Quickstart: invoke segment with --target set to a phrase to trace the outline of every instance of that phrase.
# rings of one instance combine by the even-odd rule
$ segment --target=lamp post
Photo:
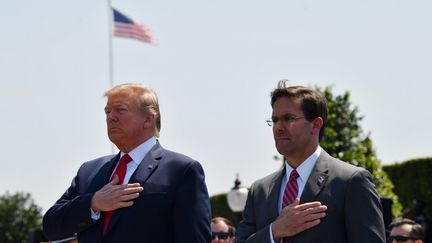
[[[234,187],[228,192],[227,197],[228,206],[230,207],[231,211],[233,211],[236,217],[237,223],[238,224],[242,219],[242,213],[244,209],[246,202],[248,193],[248,189],[240,186],[241,183],[239,179],[239,175],[237,172],[236,176],[236,180],[234,182]]]

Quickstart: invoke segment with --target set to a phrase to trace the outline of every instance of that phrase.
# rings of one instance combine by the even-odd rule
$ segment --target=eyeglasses
[[[302,116],[298,116],[287,114],[280,118],[274,117],[271,118],[266,120],[267,124],[271,127],[276,125],[279,121],[282,121],[282,124],[287,125],[295,121],[306,117]]]
[[[417,240],[414,238],[409,236],[395,235],[393,236],[389,236],[388,241],[390,243],[391,243],[395,240],[397,242],[404,242],[410,240]]]
[[[227,239],[230,235],[230,233],[228,232],[212,232],[212,240],[216,239],[217,236],[219,238],[217,239],[221,239],[223,240]]]

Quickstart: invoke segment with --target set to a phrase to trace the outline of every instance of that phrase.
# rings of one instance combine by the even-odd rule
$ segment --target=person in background
[[[402,219],[397,219],[392,222],[389,227],[390,233],[388,240],[389,243],[423,243],[425,238],[425,233],[423,227],[419,224],[414,221],[409,219],[404,218]]]
[[[413,221],[421,225],[425,233],[425,237],[424,242],[427,243],[432,243],[432,232],[431,221],[424,211],[426,207],[426,203],[423,201],[418,199],[414,199],[413,201],[412,208],[411,210],[413,215],[412,216]]]
[[[161,129],[161,117],[158,100],[155,92],[149,87],[142,84],[122,84],[112,88],[105,93],[107,100],[105,109],[108,138],[121,150],[118,154],[101,157],[83,164],[79,169],[69,188],[45,214],[43,220],[43,229],[46,236],[52,240],[60,239],[76,232],[79,243],[93,243],[97,242],[116,243],[156,242],[161,243],[183,242],[192,243],[207,243],[211,241],[210,221],[211,217],[210,204],[202,167],[200,163],[184,155],[164,149],[157,139]]]
[[[211,220],[212,239],[211,243],[230,243],[234,242],[235,236],[235,228],[229,220],[225,218],[221,217],[216,217]]]

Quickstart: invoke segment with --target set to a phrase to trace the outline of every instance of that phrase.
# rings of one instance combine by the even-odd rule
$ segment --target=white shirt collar
[[[297,171],[301,180],[301,181],[306,182],[321,152],[322,149],[319,145],[313,154],[312,154],[296,168]],[[285,160],[286,166],[286,175],[289,177],[290,174],[293,169]]]
[[[153,136],[129,152],[128,155],[132,158],[133,162],[137,165],[139,165],[144,158],[151,149],[157,142],[157,138],[154,136]],[[126,154],[124,152],[121,152],[121,157]]]

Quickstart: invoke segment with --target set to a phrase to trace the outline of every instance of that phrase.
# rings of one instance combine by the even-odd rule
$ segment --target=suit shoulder
[[[100,169],[102,166],[109,162],[114,158],[117,156],[115,155],[106,155],[108,156],[104,156],[88,161],[84,162],[80,167],[77,174],[85,176],[89,176]]]
[[[252,184],[251,188],[255,189],[262,188],[267,188],[268,186],[269,185],[275,182],[281,175],[281,170],[276,171],[264,177],[257,180]]]
[[[164,155],[163,155],[166,159],[179,161],[182,162],[187,163],[194,162],[197,161],[188,156],[181,153],[176,152],[171,150],[165,149],[164,150]]]
[[[370,176],[370,173],[365,168],[358,166],[353,165],[347,162],[331,157],[330,156],[331,159],[329,163],[329,165],[330,169],[342,177],[350,178],[354,176],[362,174],[363,175]]]
[[[163,149],[161,163],[163,163],[167,165],[172,169],[189,170],[187,169],[194,168],[193,170],[196,170],[203,171],[203,169],[201,163],[194,159],[186,155],[180,153],[165,149]]]
[[[103,156],[95,159],[84,162],[82,166],[95,166],[99,164],[104,164],[112,160],[116,155],[106,155],[108,156]]]

